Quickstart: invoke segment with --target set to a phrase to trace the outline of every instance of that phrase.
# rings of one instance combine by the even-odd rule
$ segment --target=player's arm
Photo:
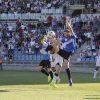
[[[68,23],[68,19],[66,17],[66,25],[70,31],[70,34],[74,35],[74,32],[71,26],[71,18]]]
[[[52,40],[52,46],[61,46],[62,44],[62,42],[57,40]]]
[[[51,42],[58,46],[60,46],[65,42],[65,38],[64,40],[63,37],[61,41],[52,39]]]
[[[47,38],[46,35],[44,35],[41,41],[41,44],[46,47],[48,46],[47,42]]]

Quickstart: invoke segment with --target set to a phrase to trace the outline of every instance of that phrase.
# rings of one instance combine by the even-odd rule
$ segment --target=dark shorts
[[[69,59],[72,54],[72,52],[68,52],[62,49],[59,49],[59,50],[58,54],[62,57],[67,60],[69,60]]]
[[[51,66],[51,62],[48,60],[42,60],[39,65],[40,66],[47,67],[45,68],[50,68]]]

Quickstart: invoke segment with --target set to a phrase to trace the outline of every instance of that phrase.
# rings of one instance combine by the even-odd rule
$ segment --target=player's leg
[[[94,71],[94,73],[93,80],[95,81],[99,68],[100,67],[96,67]]]
[[[44,62],[46,63],[46,66],[47,70],[50,75],[51,79],[53,79],[53,73],[51,69],[51,61],[47,60],[49,61]]]
[[[71,53],[69,53],[61,49],[57,48],[58,47],[54,44],[51,46],[53,46],[55,50],[60,56],[64,58],[64,63],[66,70],[66,72],[68,76],[69,86],[72,86],[73,82],[72,84],[72,80],[69,67],[69,59],[71,55]]]
[[[93,77],[94,81],[95,81],[98,71],[98,70],[100,66],[100,60],[98,58],[96,62],[96,67],[94,71],[94,76]]]
[[[73,82],[72,84],[71,72],[70,74],[69,63],[71,61],[64,59],[65,69],[66,67],[66,72],[68,76],[69,86],[72,86]]]
[[[41,72],[45,75],[49,77],[49,74],[45,68],[45,62],[46,61],[42,60],[39,65],[39,68],[38,68],[40,72]]]
[[[60,62],[62,61],[56,58],[55,61],[51,61],[51,67],[53,74],[53,78],[56,72],[56,63],[59,62],[61,63],[61,66],[63,62]],[[56,83],[60,83],[60,80],[59,75],[56,81]]]
[[[60,66],[59,64],[56,64],[56,71],[54,75],[51,83],[50,82],[50,86],[54,86],[52,87],[57,88],[56,83],[55,85],[56,82],[59,78],[59,76],[58,76],[60,72],[61,67]]]
[[[54,47],[55,52],[59,52],[60,49],[58,47],[54,42],[52,45],[53,49]]]
[[[39,71],[46,75],[47,76],[49,76],[49,72],[48,74],[47,70],[45,70],[43,66],[39,66]]]
[[[68,78],[69,86],[72,86],[73,82],[72,81],[71,74],[69,66],[70,61],[70,57],[72,53],[71,52],[67,52],[63,50],[62,52],[63,52],[64,63],[66,71]]]
[[[56,83],[56,82],[59,78],[60,70],[61,72],[61,67],[59,63],[56,64],[56,69],[52,82]]]

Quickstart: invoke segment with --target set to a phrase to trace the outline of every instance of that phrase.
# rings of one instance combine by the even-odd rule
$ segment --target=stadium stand
[[[1,54],[3,57],[3,61],[8,61],[9,63],[9,58],[12,54],[12,61],[15,62],[23,63],[26,62],[38,62],[41,60],[42,56],[39,51],[41,48],[40,40],[44,34],[46,34],[49,30],[53,30],[56,32],[58,39],[62,38],[63,34],[62,35],[65,23],[65,19],[68,12],[66,11],[70,9],[71,12],[70,13],[72,20],[72,25],[76,35],[77,35],[76,53],[71,57],[72,64],[83,63],[91,63],[91,62],[95,63],[96,59],[90,58],[82,58],[80,62],[76,62],[76,58],[77,60],[79,58],[80,50],[84,50],[83,49],[82,47],[86,48],[86,46],[88,35],[88,30],[90,30],[92,35],[91,38],[91,43],[93,39],[95,34],[99,34],[100,27],[100,18],[98,12],[97,10],[94,14],[94,12],[93,12],[90,14],[85,12],[85,9],[93,9],[93,7],[97,9],[95,5],[98,5],[99,4],[96,0],[93,2],[93,0],[89,0],[89,2],[88,3],[84,2],[87,0],[40,0],[31,0],[28,2],[29,0],[1,0],[0,5],[0,31],[1,49]],[[9,43],[8,41],[12,42],[12,45],[14,50],[15,51],[10,54],[10,51],[12,51],[12,49],[8,49]],[[74,14],[75,10],[80,9],[82,8],[84,10],[80,12],[82,13],[78,13]],[[99,43],[100,38],[99,38],[95,41],[94,39],[95,44]],[[89,8],[86,7],[89,6],[85,4],[91,4],[91,7]],[[65,9],[67,9],[63,11],[63,5]],[[68,8],[68,6],[70,3],[70,8]],[[92,3],[94,4],[94,7],[92,4]],[[38,7],[36,6],[38,3]],[[96,12],[98,13],[96,14],[95,14]],[[12,38],[11,36],[12,33]],[[96,17],[97,15],[97,19]],[[11,27],[10,25],[11,23]],[[38,49],[38,53],[37,51]]]

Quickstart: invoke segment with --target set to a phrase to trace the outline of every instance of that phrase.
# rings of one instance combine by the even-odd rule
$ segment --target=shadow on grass
[[[100,95],[84,95],[87,97],[82,99],[86,99],[93,100],[98,100],[99,99],[100,100]],[[98,96],[99,96],[99,97],[98,98]]]
[[[0,90],[0,93],[4,92],[8,92],[10,91],[4,90]]]
[[[94,100],[92,99],[96,100],[100,100],[100,98],[83,98],[85,99]]]
[[[87,96],[100,96],[100,95],[84,95]]]

